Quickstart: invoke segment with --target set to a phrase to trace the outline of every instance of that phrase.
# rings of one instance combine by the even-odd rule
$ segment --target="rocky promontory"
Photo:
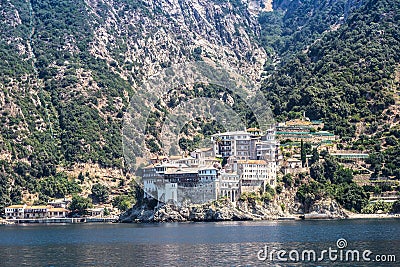
[[[239,199],[235,204],[226,199],[221,199],[211,202],[203,204],[190,204],[179,206],[171,204],[160,204],[155,201],[153,203],[147,201],[135,206],[120,216],[119,222],[135,222],[139,223],[144,222],[185,222],[190,221],[194,222],[215,221],[243,221],[262,220],[299,219],[303,218],[310,219],[339,219],[347,217],[345,211],[336,201],[329,198],[317,201],[310,206],[306,208],[300,203],[294,200],[290,201],[280,202],[285,198],[274,198],[272,201],[254,198],[248,198],[244,199]]]

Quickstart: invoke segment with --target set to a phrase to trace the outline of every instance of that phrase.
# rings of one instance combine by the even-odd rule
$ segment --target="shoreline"
[[[348,217],[346,219],[383,219],[400,219],[400,214],[361,214],[349,213],[351,214],[346,214]]]
[[[118,222],[118,219],[114,218],[106,218],[86,217],[80,217],[76,218],[52,218],[30,219],[4,219],[0,221],[0,224],[6,224],[4,225],[13,224],[64,224],[68,224],[89,223],[114,223]]]
[[[150,222],[152,221],[142,221],[124,222],[114,218],[101,218],[83,217],[81,218],[57,218],[35,219],[4,219],[0,220],[0,225],[7,225],[30,224],[73,224],[96,223],[131,223],[136,224],[159,223],[168,223],[168,221]],[[331,217],[324,214],[308,214],[288,216],[282,217],[278,217],[267,219],[245,220],[248,221],[291,221],[303,221],[326,220],[353,220],[360,219],[364,220],[373,219],[400,219],[400,214],[359,214],[351,213],[346,215],[346,217]],[[244,220],[205,220],[201,221],[199,220],[187,221],[189,220],[181,221],[173,221],[178,223],[197,222],[211,222],[242,221]]]

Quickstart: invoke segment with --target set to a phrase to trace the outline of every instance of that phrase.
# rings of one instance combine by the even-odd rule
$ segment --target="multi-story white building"
[[[191,157],[182,157],[171,159],[171,164],[181,164],[186,165],[190,167],[195,167],[199,166],[199,160],[190,156]]]
[[[24,218],[24,211],[27,205],[25,204],[21,205],[15,205],[9,206],[5,208],[5,212],[6,218]]]
[[[230,201],[234,202],[238,200],[240,196],[240,175],[239,175],[235,172],[229,172],[231,173],[226,172],[222,172],[220,176],[220,191],[219,195],[222,197],[227,197]]]
[[[226,171],[236,172],[240,176],[241,182],[241,193],[245,191],[251,191],[261,187],[265,189],[266,184],[274,187],[276,182],[277,166],[279,143],[275,140],[276,132],[274,128],[271,128],[263,134],[257,129],[248,129],[248,131],[220,133],[213,136],[215,154],[227,158],[230,170]],[[228,146],[225,144],[231,144]]]
[[[276,167],[274,167],[274,162],[268,162],[264,160],[237,160],[231,159],[230,163],[234,172],[237,172],[240,177],[240,193],[255,191],[260,189],[264,190],[267,185],[274,187],[276,178]]]
[[[22,205],[15,205],[9,206],[5,208],[5,212],[6,218],[11,219],[29,219],[50,218],[62,218],[66,217],[69,211],[64,208],[54,207],[50,205],[31,206],[24,204]]]
[[[206,182],[214,181],[218,179],[218,169],[217,169],[213,167],[203,167],[198,170],[199,181],[207,183]]]
[[[250,150],[251,140],[252,134],[246,131],[237,131],[235,132],[228,132],[216,134],[212,135],[211,139],[214,143],[213,147],[214,155],[226,158],[233,156],[241,159],[245,159],[250,158]]]
[[[212,167],[191,168],[186,165],[165,164],[147,167],[143,171],[143,181],[145,194],[144,198],[155,198],[164,203],[172,203],[180,205],[186,201],[187,202],[198,204],[218,199],[218,197],[226,197],[233,202],[237,201],[242,193],[247,192],[262,190],[268,185],[274,187],[276,178],[276,161],[254,160],[237,160],[232,157],[228,161],[229,168],[220,171],[216,168]]]
[[[271,129],[267,130],[264,135],[261,135],[260,131],[256,129],[249,129],[249,131],[242,131],[219,133],[212,136],[214,155],[226,158],[233,157],[237,159],[244,160],[248,159],[257,160],[255,159],[275,160],[277,155],[279,143],[275,140],[276,133],[275,129]]]

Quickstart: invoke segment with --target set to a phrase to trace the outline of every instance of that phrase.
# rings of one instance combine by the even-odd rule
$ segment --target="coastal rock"
[[[187,219],[180,214],[180,210],[176,210],[173,206],[170,206],[166,205],[156,211],[154,214],[153,220],[157,222],[183,222]]]
[[[148,201],[134,207],[120,217],[120,222],[178,222],[193,221],[197,222],[204,221],[234,221],[257,220],[296,219],[303,217],[307,219],[317,219],[321,218],[328,219],[336,219],[347,218],[346,212],[335,199],[327,198],[323,198],[316,201],[306,207],[296,199],[296,189],[286,189],[280,194],[269,200],[256,197],[252,198],[248,197],[233,203],[226,199],[221,199],[212,202],[201,204],[194,204],[186,203],[182,206],[178,206],[171,204],[160,204],[155,201]]]
[[[180,207],[170,204],[164,204],[154,207],[144,204],[133,208],[120,216],[120,222],[174,222],[197,221],[233,221],[256,220],[264,220],[275,219],[287,216],[282,210],[280,206],[275,203],[271,203],[259,202],[251,200],[239,201],[237,203],[233,203],[227,200],[220,200],[200,205],[188,205]]]
[[[310,206],[309,210],[309,214],[313,214],[317,216],[318,217],[317,215],[324,215],[325,217],[333,219],[334,218],[346,218],[347,216],[344,209],[334,200],[330,198],[325,198],[315,202]]]
[[[154,220],[154,212],[148,205],[144,204],[136,206],[134,208],[130,209],[126,212],[121,214],[119,218],[119,222],[124,222],[128,223],[133,222],[150,222]]]

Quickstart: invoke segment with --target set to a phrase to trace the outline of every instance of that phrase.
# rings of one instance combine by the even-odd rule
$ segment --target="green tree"
[[[82,182],[84,182],[85,178],[83,174],[82,173],[81,171],[78,176],[78,179]]]
[[[394,202],[391,210],[393,213],[400,213],[400,200],[398,200]]]
[[[369,194],[364,191],[363,188],[354,183],[349,183],[351,184],[342,184],[338,186],[335,198],[337,199],[339,203],[349,210],[359,212],[368,204],[369,200]]]
[[[318,200],[319,199],[325,195],[324,186],[324,185],[318,182],[314,181],[310,181],[309,183],[301,185],[298,189],[296,196],[299,200],[304,206],[306,211],[307,211],[314,201]]]
[[[108,201],[109,195],[109,189],[104,185],[97,183],[92,186],[91,194],[92,200],[98,203],[104,203]]]
[[[87,209],[92,207],[92,203],[90,199],[78,195],[74,195],[72,199],[72,201],[69,207],[69,208],[72,212],[72,213],[80,215],[86,215],[87,213]]]
[[[110,215],[110,211],[106,208],[104,208],[104,213],[103,211],[104,216],[109,216]]]
[[[312,156],[310,160],[310,165],[319,161],[319,156],[320,158],[317,148],[313,148],[312,152]]]
[[[332,182],[334,181],[334,177],[336,172],[339,168],[339,164],[338,163],[332,156],[328,155],[327,155],[323,163],[324,168],[325,178],[330,180]]]
[[[290,187],[289,188],[293,186],[294,180],[292,175],[291,174],[287,174],[283,176],[282,179],[282,180],[286,187]]]
[[[275,190],[277,194],[281,194],[283,190],[283,189],[281,185],[277,185],[275,188]]]
[[[115,207],[122,211],[125,211],[132,207],[133,201],[132,197],[128,196],[118,196],[113,199],[113,207]]]
[[[336,184],[347,183],[351,183],[353,179],[353,172],[352,170],[348,168],[343,168],[341,165],[338,170],[334,173],[334,177],[332,182]]]
[[[310,166],[310,177],[319,182],[324,183],[326,182],[325,174],[325,170],[323,164],[319,162],[316,162]]]

